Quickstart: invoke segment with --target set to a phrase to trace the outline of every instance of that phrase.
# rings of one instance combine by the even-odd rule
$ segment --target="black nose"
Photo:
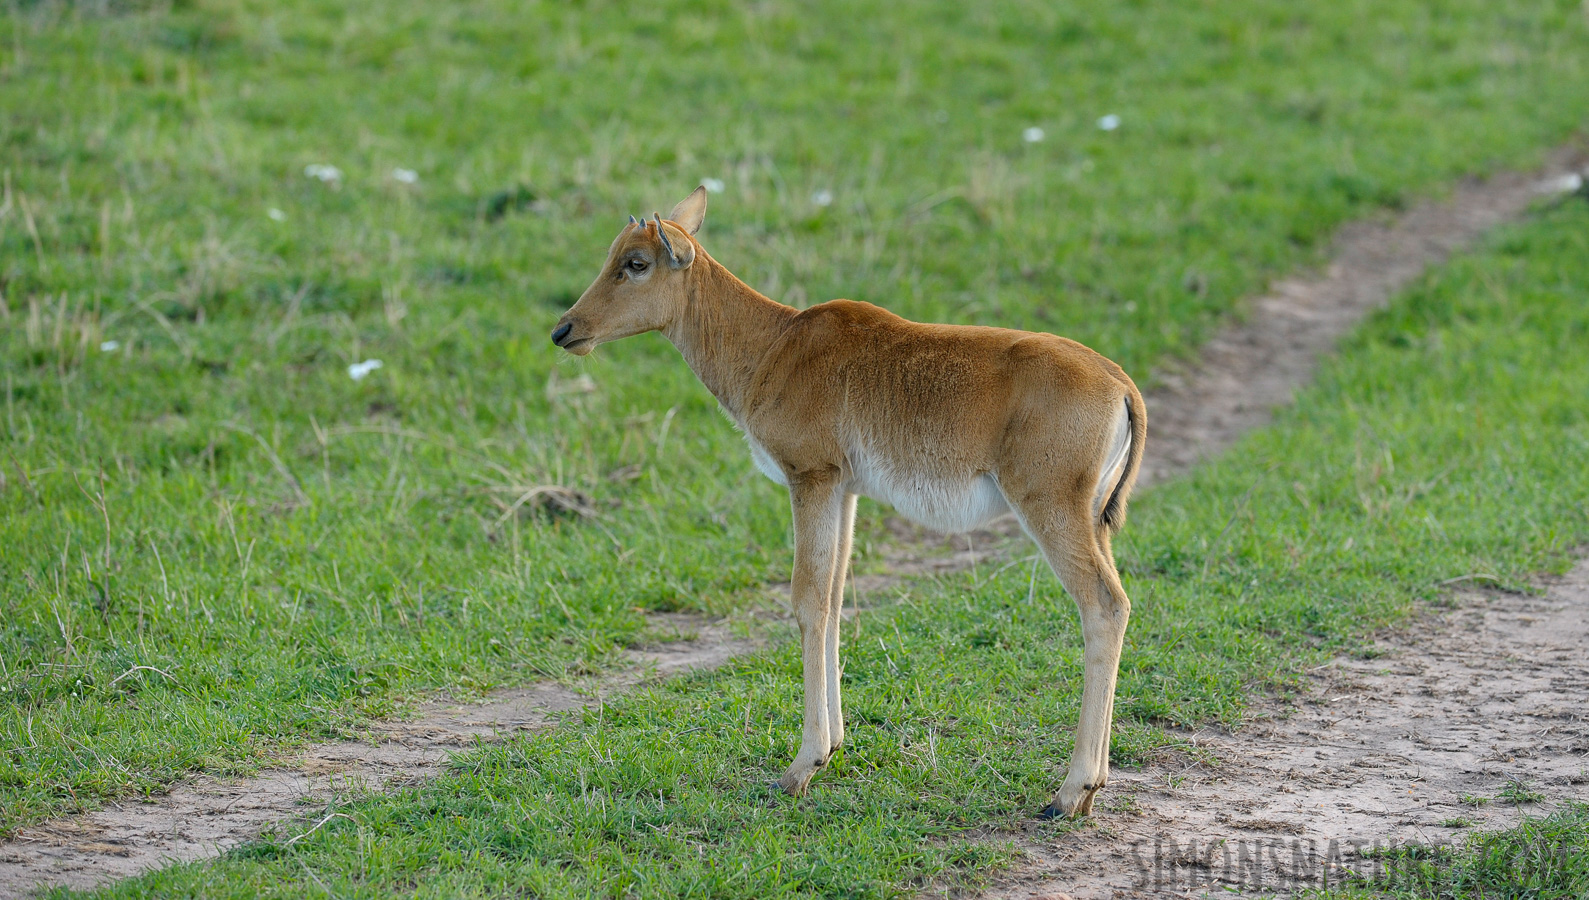
[[[572,323],[563,323],[554,330],[551,335],[551,339],[555,345],[561,346],[564,340],[572,330]]]

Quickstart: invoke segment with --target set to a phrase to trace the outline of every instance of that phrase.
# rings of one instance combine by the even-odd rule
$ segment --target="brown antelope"
[[[662,331],[744,434],[757,469],[790,490],[795,547],[791,602],[801,633],[805,701],[801,747],[778,785],[799,796],[843,741],[839,655],[840,614],[858,494],[889,503],[911,519],[944,532],[964,532],[1012,510],[1079,608],[1084,638],[1084,689],[1075,745],[1067,776],[1044,816],[1085,816],[1108,775],[1108,748],[1118,664],[1130,606],[1113,561],[1110,538],[1121,527],[1145,444],[1146,418],[1141,394],[1119,366],[1079,343],[1048,334],[997,328],[913,323],[871,304],[838,299],[800,310],[775,302],[746,285],[708,255],[695,236],[705,217],[707,193],[699,187],[663,220],[631,221],[611,244],[604,269],[552,331],[554,344],[580,357],[606,342],[654,330]]]

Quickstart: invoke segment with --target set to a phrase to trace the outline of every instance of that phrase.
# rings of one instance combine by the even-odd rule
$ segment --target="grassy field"
[[[435,686],[466,690],[598,670],[641,635],[645,609],[735,610],[787,569],[787,512],[708,397],[660,338],[635,339],[580,364],[558,359],[545,331],[586,282],[626,213],[665,209],[703,178],[721,179],[705,241],[719,259],[772,296],[798,305],[840,295],[875,301],[912,317],[1044,328],[1089,342],[1136,373],[1194,346],[1240,297],[1316,254],[1335,224],[1435,191],[1455,176],[1526,165],[1582,125],[1589,96],[1589,33],[1579,4],[1239,3],[1169,8],[1097,1],[1064,6],[608,4],[23,4],[0,16],[0,698],[0,832],[106,798],[156,790],[187,773],[243,771],[296,742],[329,735]],[[1253,575],[1237,564],[1263,542],[1252,510],[1293,503],[1298,529],[1334,509],[1333,540],[1422,496],[1384,435],[1352,424],[1374,381],[1341,382],[1325,435],[1265,440],[1326,441],[1353,475],[1338,485],[1310,463],[1291,482],[1253,472],[1221,467],[1144,505],[1121,553],[1146,612],[1123,698],[1123,759],[1164,742],[1151,723],[1237,717],[1244,684],[1408,601],[1436,561],[1410,555],[1387,575],[1382,557],[1417,545],[1404,534],[1367,537],[1310,576],[1291,562],[1336,546],[1297,536]],[[923,654],[964,652],[964,707],[980,695],[1009,698],[979,714],[992,730],[1019,719],[1041,745],[964,794],[897,819],[854,819],[855,834],[821,831],[832,848],[884,831],[894,846],[1030,803],[1048,787],[1076,682],[1069,612],[1025,601],[1027,577],[1014,568],[980,587],[966,617],[903,617],[861,642],[850,671],[880,692],[853,714],[938,746],[920,705],[949,687]],[[1528,469],[1475,452],[1473,480],[1438,479],[1522,514],[1409,527],[1509,572],[1530,572],[1580,533],[1566,492],[1535,488],[1583,447],[1530,438],[1519,453],[1556,452]],[[732,672],[720,712],[744,718],[745,757],[708,743],[684,749],[734,797],[743,760],[783,755],[795,721],[789,659],[774,657]],[[948,844],[911,845],[865,881],[878,891],[961,858]],[[1504,399],[1577,422],[1556,393]],[[1388,360],[1422,349],[1421,318],[1407,323]],[[544,485],[565,486],[588,517],[536,498]],[[910,602],[951,604],[970,584],[955,581]],[[701,703],[698,684],[635,703]],[[1519,439],[1452,411],[1448,428]],[[864,778],[904,778],[903,757],[887,757]],[[1542,376],[1472,374],[1486,391]],[[518,747],[482,753],[479,772],[499,771]],[[775,814],[822,831],[820,807]],[[734,835],[761,808],[722,808]],[[1240,524],[1210,547],[1207,515]],[[1295,462],[1309,445],[1245,451]],[[385,365],[357,382],[346,367],[371,358]]]
[[[915,584],[907,596],[863,614],[846,654],[849,743],[804,800],[769,790],[791,747],[790,715],[798,708],[798,647],[792,646],[609,701],[553,731],[469,751],[434,783],[332,807],[333,818],[306,839],[286,832],[210,864],[175,868],[105,891],[104,896],[532,896],[887,897],[910,893],[931,878],[956,882],[1005,857],[1004,846],[969,838],[971,830],[1027,816],[1048,800],[1066,755],[1079,692],[1081,642],[1073,615],[1046,574],[1033,583],[1026,565]],[[1451,264],[1374,318],[1283,419],[1185,480],[1159,488],[1138,503],[1118,549],[1136,610],[1122,667],[1113,759],[1123,766],[1181,748],[1163,725],[1238,720],[1251,689],[1288,690],[1298,672],[1331,653],[1351,652],[1366,633],[1420,600],[1436,600],[1442,579],[1479,571],[1521,588],[1531,573],[1564,568],[1589,535],[1589,357],[1579,351],[1589,342],[1589,204],[1576,199],[1496,238],[1484,251]],[[1551,832],[1567,853],[1589,855],[1579,816]],[[1431,884],[1462,883],[1461,861],[1449,856],[1427,873]],[[1498,862],[1487,865],[1489,883],[1508,877]]]

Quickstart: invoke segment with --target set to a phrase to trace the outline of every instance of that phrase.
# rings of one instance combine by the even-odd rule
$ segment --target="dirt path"
[[[1043,826],[1028,825],[1021,839],[1030,861],[984,895],[1015,900],[1282,895],[1339,881],[1348,871],[1369,874],[1378,863],[1358,851],[1407,843],[1446,843],[1467,827],[1499,827],[1568,799],[1589,801],[1589,669],[1589,559],[1565,577],[1544,582],[1544,596],[1472,591],[1456,594],[1457,609],[1433,614],[1380,640],[1376,657],[1336,659],[1313,675],[1311,690],[1295,705],[1269,700],[1239,733],[1201,732],[1187,736],[1218,761],[1208,764],[1179,762],[1114,773],[1091,822],[1078,832],[1045,835]],[[1541,794],[1547,800],[1519,805],[1505,798],[1508,791]]]
[[[21,896],[43,887],[89,888],[175,862],[208,858],[258,835],[266,827],[300,818],[336,797],[421,780],[438,773],[451,754],[466,749],[479,740],[492,740],[554,724],[560,714],[596,705],[603,698],[648,679],[719,666],[731,658],[757,649],[758,641],[738,636],[723,623],[683,614],[652,615],[651,629],[667,640],[627,651],[631,666],[618,675],[586,685],[582,691],[554,683],[496,692],[477,704],[441,699],[425,704],[411,720],[374,723],[366,740],[316,744],[284,766],[247,779],[196,778],[152,802],[128,801],[82,816],[25,829],[18,839],[0,845],[0,898]]]
[[[1520,216],[1540,195],[1585,189],[1583,172],[1586,162],[1584,148],[1571,146],[1554,151],[1539,174],[1504,173],[1482,181],[1459,182],[1444,202],[1418,204],[1394,220],[1360,222],[1346,226],[1335,238],[1330,262],[1322,273],[1284,280],[1247,307],[1246,321],[1228,328],[1200,348],[1196,364],[1181,371],[1157,371],[1159,385],[1146,395],[1150,434],[1141,483],[1151,484],[1185,471],[1198,461],[1223,452],[1245,433],[1270,421],[1272,409],[1288,404],[1298,388],[1308,383],[1318,362],[1354,326],[1426,270],[1468,245],[1489,229]]]
[[[463,706],[442,701],[427,705],[413,721],[372,726],[369,741],[317,745],[283,768],[243,780],[194,779],[153,803],[127,802],[91,814],[24,829],[17,839],[0,845],[0,898],[25,895],[41,888],[62,885],[79,888],[106,883],[166,864],[212,856],[345,792],[423,779],[471,742],[544,726],[560,713],[597,704],[601,696],[636,683],[647,669],[659,675],[716,665],[755,646],[721,625],[681,617],[660,617],[659,625],[697,632],[693,640],[660,644],[632,652],[635,669],[579,692],[555,684],[496,694],[485,704]],[[1147,395],[1151,434],[1142,483],[1161,481],[1226,448],[1247,430],[1267,422],[1272,409],[1287,403],[1335,341],[1407,283],[1490,228],[1516,217],[1540,194],[1564,190],[1582,154],[1562,149],[1539,173],[1502,175],[1459,185],[1445,202],[1421,204],[1392,221],[1351,225],[1338,236],[1329,267],[1317,278],[1283,282],[1248,308],[1245,320],[1212,339],[1197,364],[1159,375],[1163,386]],[[891,574],[858,577],[862,592],[882,590],[906,576],[962,570],[988,561],[989,551],[1012,536],[1009,528],[949,538],[891,521],[899,542],[885,554]],[[1038,863],[1024,872],[1027,882],[1067,870]]]

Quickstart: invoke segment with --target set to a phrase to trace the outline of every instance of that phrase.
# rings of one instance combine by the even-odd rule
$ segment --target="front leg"
[[[794,615],[800,627],[804,689],[804,712],[801,746],[793,762],[777,783],[784,791],[797,796],[805,792],[811,778],[827,761],[832,747],[830,726],[827,646],[829,623],[834,614],[830,596],[834,582],[844,495],[838,484],[838,473],[834,470],[790,479],[795,545],[792,597]]]
[[[843,497],[832,586],[829,597],[830,618],[827,625],[825,646],[830,752],[835,751],[842,745],[845,732],[841,698],[841,682],[842,670],[839,654],[844,588],[850,562],[857,495],[849,492]]]

